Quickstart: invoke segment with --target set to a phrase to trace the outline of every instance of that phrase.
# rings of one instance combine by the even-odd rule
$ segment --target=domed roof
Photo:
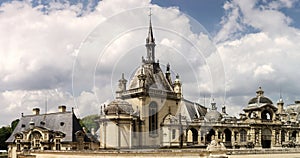
[[[113,114],[128,114],[128,115],[132,113],[133,111],[132,105],[125,101],[120,99],[117,99],[109,103],[107,107],[104,110],[104,111],[106,115]]]
[[[262,103],[269,104],[273,104],[273,103],[269,98],[262,96],[259,96],[255,97],[249,100],[248,104]]]
[[[209,111],[207,114],[206,112],[205,118],[209,121],[220,121],[222,119],[222,115],[216,110],[213,110]]]
[[[249,100],[248,104],[254,104],[258,103],[267,104],[273,104],[273,102],[268,98],[264,96],[264,92],[260,86],[259,88],[256,92],[256,97],[253,98]]]

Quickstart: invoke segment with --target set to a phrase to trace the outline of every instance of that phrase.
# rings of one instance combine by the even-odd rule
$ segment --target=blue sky
[[[169,7],[174,6],[179,7],[179,11],[180,10],[184,13],[194,18],[202,24],[210,33],[214,33],[220,28],[219,23],[224,13],[223,5],[225,1],[223,0],[190,0],[186,1],[180,0],[153,0],[152,3],[157,4],[164,7]]]
[[[120,75],[123,71],[128,80],[136,67],[140,64],[139,60],[144,54],[144,43],[147,32],[149,7],[153,8],[153,21],[154,33],[157,43],[157,56],[160,60],[162,65],[170,62],[172,70],[181,76],[185,98],[203,103],[203,96],[213,96],[219,107],[226,105],[231,114],[237,116],[250,98],[255,96],[256,89],[260,86],[265,90],[265,94],[276,103],[281,92],[286,105],[292,104],[296,100],[300,100],[299,70],[300,48],[300,0],[294,0],[193,0],[153,0],[150,4],[149,0],[104,0],[99,2],[95,0],[69,1],[64,0],[58,1],[51,0],[15,1],[0,0],[0,107],[4,110],[0,111],[0,125],[6,125],[20,116],[20,113],[30,114],[33,107],[43,108],[47,97],[49,112],[55,112],[58,105],[66,104],[68,108],[74,107],[79,117],[94,113],[98,110],[100,105],[112,101],[115,88]],[[197,24],[191,23],[191,19],[183,14],[188,15],[197,20],[211,34],[209,39],[204,32],[195,32],[193,28],[202,28]],[[98,55],[104,48],[110,53]],[[103,57],[102,63],[96,63],[99,56]],[[193,46],[199,48],[201,54],[195,50]],[[225,100],[221,90],[226,92]],[[107,44],[109,40],[115,41]],[[102,69],[97,69],[100,64]]]

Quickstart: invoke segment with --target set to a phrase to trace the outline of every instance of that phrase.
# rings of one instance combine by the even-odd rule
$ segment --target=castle
[[[264,90],[260,87],[256,92],[256,96],[248,101],[248,105],[243,108],[244,113],[240,114],[240,119],[227,114],[225,105],[221,112],[217,111],[217,104],[212,101],[210,110],[195,102],[189,101],[184,98],[182,92],[182,84],[178,74],[173,82],[170,73],[170,66],[168,63],[165,74],[161,69],[160,65],[155,59],[155,41],[150,17],[150,23],[146,45],[147,57],[142,59],[142,64],[131,79],[127,89],[127,81],[122,74],[116,94],[116,99],[102,109],[102,112],[99,118],[100,127],[99,134],[100,148],[141,148],[166,147],[206,147],[213,140],[224,143],[226,147],[231,148],[249,147],[250,148],[272,148],[286,146],[296,146],[300,142],[299,129],[299,101],[294,105],[290,105],[285,111],[282,97],[275,106],[272,101],[264,95]]]
[[[146,40],[146,57],[142,59],[142,63],[128,83],[125,77],[122,73],[116,93],[116,98],[106,106],[101,106],[98,122],[100,127],[96,134],[92,135],[84,131],[80,125],[74,113],[66,111],[66,107],[61,106],[59,113],[45,114],[40,114],[38,109],[34,109],[34,115],[22,116],[17,126],[8,140],[6,141],[9,145],[9,157],[15,157],[24,151],[39,150],[81,150],[88,149],[92,150],[105,149],[159,148],[181,147],[205,148],[213,140],[221,142],[228,148],[271,148],[294,147],[300,144],[300,133],[299,120],[300,102],[296,101],[295,104],[288,106],[285,110],[283,101],[281,97],[276,105],[265,95],[261,86],[256,92],[256,96],[249,100],[248,104],[244,107],[239,119],[228,114],[224,105],[220,113],[217,109],[217,104],[212,100],[210,109],[198,103],[187,100],[182,93],[182,83],[178,74],[174,80],[171,76],[171,67],[168,63],[165,73],[161,68],[159,63],[155,58],[155,40],[152,27],[151,18],[148,33]]]

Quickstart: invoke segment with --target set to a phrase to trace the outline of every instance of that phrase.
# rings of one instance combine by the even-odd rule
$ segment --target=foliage
[[[4,126],[0,128],[0,150],[7,150],[7,144],[5,142],[9,137],[11,134],[11,127],[7,126],[7,127]]]
[[[15,128],[19,122],[19,119],[17,119],[11,122],[11,126],[4,126],[0,128],[0,150],[7,150],[7,144],[5,142],[10,136]]]
[[[96,115],[89,115],[85,117],[80,120],[80,124],[83,128],[84,127],[89,131],[92,129],[90,128],[94,128],[94,130],[97,130],[99,128],[99,124],[95,121],[97,119],[98,115],[94,114]]]
[[[13,121],[12,120],[11,127],[11,131],[13,132],[15,128],[19,122],[21,120],[17,119]]]

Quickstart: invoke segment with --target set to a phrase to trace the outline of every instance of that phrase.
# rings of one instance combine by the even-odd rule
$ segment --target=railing
[[[172,98],[177,98],[177,94],[173,92],[169,91],[167,91],[156,89],[150,89],[146,90],[145,88],[134,88],[136,89],[131,89],[121,93],[121,95],[125,96],[128,95],[140,93],[144,93],[146,92],[151,95],[151,94],[154,95],[164,96]]]

